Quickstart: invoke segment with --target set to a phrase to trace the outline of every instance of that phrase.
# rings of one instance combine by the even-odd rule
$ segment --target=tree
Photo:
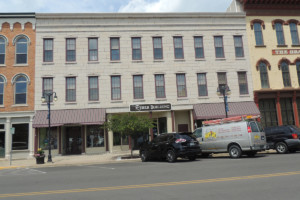
[[[150,130],[148,129],[153,128],[153,120],[150,118],[146,116],[138,115],[135,113],[127,113],[129,114],[125,114],[111,115],[108,119],[108,121],[104,123],[104,127],[109,130],[115,132],[121,133],[121,135],[123,135],[130,136],[134,141],[140,135],[138,134]],[[133,150],[133,146],[131,149],[131,155],[132,157]]]

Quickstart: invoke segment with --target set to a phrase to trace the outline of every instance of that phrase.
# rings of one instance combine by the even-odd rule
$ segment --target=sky
[[[117,12],[226,12],[227,8],[233,0],[0,0],[0,13],[13,12],[26,12],[49,13],[74,13]]]

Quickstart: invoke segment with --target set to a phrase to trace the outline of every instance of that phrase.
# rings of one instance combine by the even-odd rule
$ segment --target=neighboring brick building
[[[269,0],[234,0],[228,11],[245,11],[246,15],[247,31],[250,54],[254,93],[254,99],[260,110],[264,126],[289,125],[297,125],[299,128],[300,112],[300,44],[299,39],[300,17],[300,1],[294,0],[271,1]]]
[[[0,13],[0,157],[4,157],[9,158],[11,146],[12,144],[13,156],[14,158],[23,157],[21,158],[28,157],[33,155],[33,131],[32,124],[34,113],[34,103],[35,63],[35,13]],[[11,137],[10,130],[11,127],[15,128],[15,133]]]
[[[232,93],[228,95],[229,107],[228,116],[243,114],[258,114],[258,110],[253,101],[251,74],[245,20],[245,15],[241,13],[156,13],[130,14],[112,13],[110,14],[37,14],[36,75],[36,89],[35,102],[36,114],[33,126],[37,129],[36,147],[48,148],[47,133],[47,105],[40,100],[44,92],[56,92],[59,101],[51,103],[51,123],[52,129],[51,133],[53,154],[66,154],[97,153],[116,150],[122,148],[127,141],[117,133],[105,133],[99,126],[106,120],[106,116],[118,113],[138,112],[153,118],[158,125],[148,134],[152,137],[159,133],[178,131],[193,131],[195,122],[201,124],[201,120],[223,117],[225,116],[223,97],[217,94],[217,88],[221,85],[228,85]]]

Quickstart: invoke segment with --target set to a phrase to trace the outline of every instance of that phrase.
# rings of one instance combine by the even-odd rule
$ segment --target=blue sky
[[[83,13],[86,12],[225,12],[227,8],[230,4],[232,0],[0,0],[0,12],[28,12],[51,13],[66,13],[79,12]]]

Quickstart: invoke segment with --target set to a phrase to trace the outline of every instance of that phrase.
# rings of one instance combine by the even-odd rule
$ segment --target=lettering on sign
[[[169,104],[144,104],[130,105],[130,111],[146,111],[163,110],[171,110],[171,104],[167,103]]]
[[[276,49],[272,50],[272,55],[291,55],[300,54],[300,49]]]

